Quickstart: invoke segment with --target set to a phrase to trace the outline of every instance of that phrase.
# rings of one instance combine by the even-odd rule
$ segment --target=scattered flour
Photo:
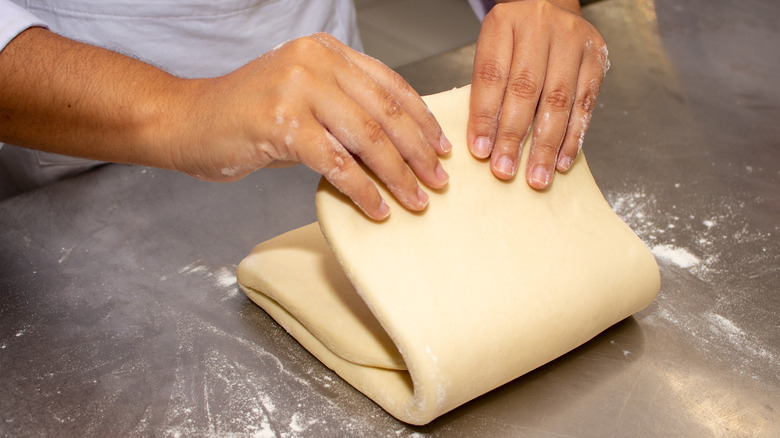
[[[237,279],[235,273],[236,267],[232,265],[228,266],[212,267],[204,264],[202,260],[198,260],[180,269],[177,273],[185,275],[201,275],[213,281],[214,285],[229,292],[224,299],[234,298],[240,295],[237,285]],[[168,276],[163,276],[160,280],[165,280]]]
[[[656,245],[651,250],[654,255],[659,258],[672,263],[681,268],[690,268],[699,264],[701,260],[684,248],[677,248],[671,245]]]
[[[613,209],[651,249],[660,262],[689,271],[693,275],[705,281],[711,282],[718,276],[734,272],[734,262],[729,257],[736,247],[743,248],[741,252],[751,254],[748,258],[739,260],[739,265],[767,269],[780,269],[767,262],[766,256],[771,253],[772,233],[757,230],[744,220],[746,211],[752,207],[745,202],[732,199],[716,199],[703,216],[700,208],[664,204],[653,194],[640,189],[625,193],[609,193],[606,197]],[[757,276],[765,273],[743,274]],[[774,254],[774,258],[780,262],[778,255]]]
[[[72,248],[62,248],[62,255],[60,259],[58,261],[59,264],[63,264],[68,258],[72,252],[74,248],[75,247],[70,247]]]
[[[780,269],[780,249],[775,235],[779,228],[759,230],[748,218],[752,217],[748,212],[763,201],[759,199],[740,200],[733,197],[715,198],[710,200],[696,199],[685,205],[671,205],[641,188],[624,193],[607,194],[607,199],[613,209],[647,245],[659,262],[662,271],[688,272],[698,283],[683,283],[701,285],[678,293],[663,290],[653,305],[655,309],[642,318],[649,324],[661,323],[678,329],[693,340],[689,345],[711,360],[731,365],[736,373],[752,376],[770,375],[780,369],[780,353],[769,344],[765,333],[752,331],[749,327],[753,322],[749,318],[771,318],[771,314],[754,307],[749,299],[749,293],[741,293],[756,287],[767,288],[766,279],[776,276]],[[743,315],[734,320],[722,315]]]
[[[650,323],[657,318],[681,329],[697,341],[693,345],[695,349],[705,354],[713,360],[730,363],[735,367],[735,371],[741,374],[754,375],[758,373],[765,375],[777,372],[780,367],[780,356],[769,349],[759,337],[744,330],[731,320],[713,311],[707,311],[700,313],[688,313],[683,317],[674,316],[680,312],[673,303],[666,301],[662,296],[656,304],[660,307],[653,315],[649,315],[644,318]]]
[[[224,288],[234,287],[237,283],[236,276],[233,269],[225,267],[221,267],[215,272],[216,284]]]

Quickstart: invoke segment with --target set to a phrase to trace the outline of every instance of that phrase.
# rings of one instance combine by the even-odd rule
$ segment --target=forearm
[[[31,28],[17,36],[0,53],[0,141],[52,152],[107,161],[140,164],[169,168],[173,166],[169,149],[171,141],[171,110],[177,98],[177,90],[184,81],[140,61],[106,50],[67,39],[42,28]]]

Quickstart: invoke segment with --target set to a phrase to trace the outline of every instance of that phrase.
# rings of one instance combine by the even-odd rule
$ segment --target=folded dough
[[[548,191],[533,191],[521,178],[505,183],[493,177],[486,163],[472,158],[466,149],[465,130],[468,115],[469,87],[425,97],[455,149],[443,162],[451,177],[448,188],[431,194],[430,207],[423,213],[412,213],[401,207],[385,189],[380,189],[393,210],[390,218],[380,223],[368,219],[344,196],[323,179],[316,195],[318,221],[258,245],[238,267],[238,280],[243,290],[323,363],[398,419],[419,426],[466,402],[544,364],[581,345],[605,329],[650,304],[659,290],[659,272],[652,254],[604,200],[581,153],[570,172],[557,175]],[[527,146],[519,169],[527,162]]]

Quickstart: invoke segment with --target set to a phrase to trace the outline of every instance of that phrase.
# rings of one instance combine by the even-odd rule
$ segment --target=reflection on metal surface
[[[683,373],[676,369],[668,368],[661,374],[669,386],[677,394],[680,412],[687,412],[714,436],[739,436],[752,437],[771,436],[773,428],[772,422],[767,416],[767,406],[756,401],[751,393],[737,388],[721,388],[722,382],[710,379],[705,375],[696,374],[694,370],[689,373]]]
[[[654,87],[663,87],[670,93],[682,94],[682,88],[674,68],[666,52],[659,36],[656,10],[654,0],[609,0],[585,9],[584,14],[605,36],[612,61],[612,69],[620,69],[622,74],[608,73],[605,81],[620,89],[626,97],[639,96],[654,92]],[[653,84],[652,88],[648,87],[647,81]]]

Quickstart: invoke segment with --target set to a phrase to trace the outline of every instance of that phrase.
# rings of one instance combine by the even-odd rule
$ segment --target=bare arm
[[[430,187],[442,188],[449,179],[436,156],[451,149],[438,124],[419,97],[403,79],[378,61],[356,52],[324,33],[292,41],[231,73],[218,78],[189,80],[177,78],[149,65],[117,53],[72,41],[40,28],[31,28],[16,37],[0,54],[0,141],[59,153],[114,162],[141,164],[181,171],[205,180],[234,181],[261,167],[300,162],[323,174],[372,218],[382,219],[390,212],[373,183],[357,163],[362,161],[381,179],[404,206],[412,210],[424,210],[429,199],[414,176]]]
[[[0,113],[0,141],[57,153],[115,162],[142,164],[171,169],[170,141],[158,137],[166,120],[166,107],[170,105],[183,81],[149,65],[113,52],[73,41],[41,28],[30,28],[13,39],[0,54]]]

